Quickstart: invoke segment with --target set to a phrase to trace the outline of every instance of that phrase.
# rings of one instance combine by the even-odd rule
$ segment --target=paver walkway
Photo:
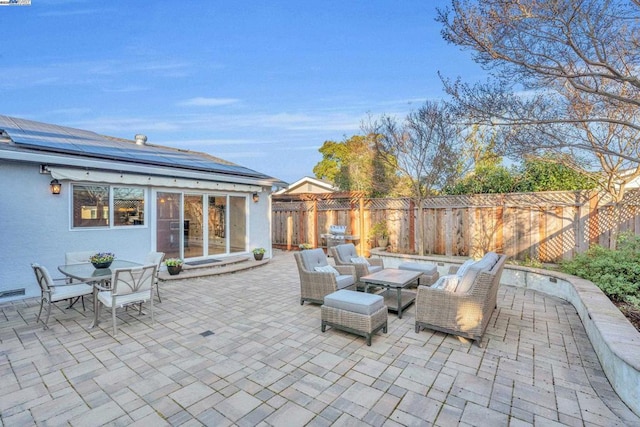
[[[420,425],[560,425],[589,426],[640,425],[640,420],[620,400],[608,384],[573,306],[561,300],[511,286],[501,286],[498,306],[485,336],[485,349],[455,337],[428,331],[414,333],[414,308],[409,308],[401,320],[391,313],[388,334],[376,334],[369,348],[362,337],[331,329],[321,334],[319,305],[299,305],[299,282],[292,254],[278,253],[268,265],[236,274],[174,282],[164,286],[161,304],[156,304],[156,324],[152,329],[149,316],[140,321],[134,309],[119,314],[119,335],[113,339],[110,318],[104,311],[101,326],[89,331],[92,310],[54,308],[48,331],[34,324],[39,302],[34,299],[0,305],[0,423],[5,426],[48,425],[92,426],[97,425],[208,425],[223,426],[370,425],[379,426]]]

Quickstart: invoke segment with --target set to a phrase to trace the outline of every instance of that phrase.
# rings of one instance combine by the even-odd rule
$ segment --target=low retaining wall
[[[548,270],[510,265],[506,264],[501,279],[501,283],[531,289],[566,300],[574,306],[583,324],[609,382],[620,397],[636,414],[640,416],[640,333],[635,328],[597,286],[590,281],[574,276]],[[463,258],[454,259],[435,256],[417,256],[389,253],[382,250],[375,249],[370,252],[372,257],[383,258],[385,267],[393,268],[406,261],[435,263],[441,276],[447,274],[450,266],[459,265],[463,262]]]

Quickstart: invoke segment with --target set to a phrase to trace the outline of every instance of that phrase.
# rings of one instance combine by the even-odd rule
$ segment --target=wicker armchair
[[[357,254],[355,246],[351,243],[338,245],[328,248],[337,266],[351,266],[355,267],[356,273],[356,283],[358,287],[364,289],[365,284],[361,282],[360,277],[380,271],[384,268],[383,261],[381,258],[367,258],[368,264],[351,262],[351,259],[359,257]]]
[[[469,338],[476,341],[479,346],[493,311],[497,306],[497,293],[500,283],[500,279],[506,259],[506,255],[500,255],[496,263],[490,268],[469,267],[465,275],[472,275],[472,282],[468,292],[459,292],[419,285],[415,302],[416,313],[415,332],[420,332],[421,328],[426,328]]]
[[[328,266],[327,258],[322,249],[313,249],[294,253],[300,277],[300,287],[301,291],[300,302],[302,306],[306,301],[318,304],[324,303],[324,296],[341,289],[345,289],[356,290],[355,281],[355,268],[352,266],[339,266],[333,267],[339,272],[338,276],[330,272],[320,272],[315,270],[315,267],[321,267]]]

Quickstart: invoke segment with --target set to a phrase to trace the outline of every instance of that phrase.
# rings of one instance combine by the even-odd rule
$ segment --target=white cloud
[[[3,75],[13,77],[0,80],[0,88],[14,89],[41,86],[64,86],[73,85],[75,90],[79,85],[104,86],[108,84],[119,87],[125,79],[131,79],[129,75],[140,76],[148,73],[162,77],[183,77],[189,74],[192,64],[177,60],[170,60],[156,59],[129,61],[121,60],[105,59],[96,61],[47,62],[43,60],[36,66],[13,66],[9,65],[3,68]]]
[[[176,105],[183,106],[222,106],[234,104],[239,102],[239,100],[234,98],[214,98],[200,97],[196,97],[181,101]]]
[[[178,141],[172,143],[179,147],[182,146],[199,146],[203,147],[216,146],[228,146],[247,145],[266,144],[270,144],[274,141],[263,140],[249,139],[182,139]]]

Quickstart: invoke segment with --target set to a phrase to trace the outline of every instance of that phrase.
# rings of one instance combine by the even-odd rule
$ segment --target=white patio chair
[[[90,263],[89,258],[100,251],[87,251],[65,252],[65,265],[75,264],[79,264]],[[72,278],[67,278],[67,283],[74,283],[76,280]],[[73,304],[69,306],[70,309]]]
[[[115,269],[112,273],[111,282],[111,288],[101,288],[97,295],[98,301],[97,308],[96,319],[99,320],[101,304],[111,309],[113,325],[114,337],[117,333],[116,309],[132,305],[140,304],[139,315],[142,315],[142,303],[150,300],[150,308],[152,324],[154,322],[153,307],[153,290],[154,278],[156,274],[156,265],[152,264],[140,267],[132,268]]]
[[[88,251],[66,252],[65,255],[65,264],[70,265],[68,264],[73,264],[90,263],[90,257],[100,251],[95,250],[93,251]]]
[[[153,252],[149,252],[145,258],[144,263],[145,265],[152,264],[156,264],[156,272],[154,280],[156,287],[156,292],[159,302],[161,302],[161,299],[159,289],[159,279],[158,277],[162,261],[163,261],[165,254],[164,252],[155,252],[151,251]]]
[[[48,322],[51,311],[51,304],[60,301],[67,300],[82,299],[83,310],[85,309],[84,304],[84,295],[92,294],[93,290],[93,286],[86,283],[79,283],[55,285],[54,281],[46,268],[36,263],[31,264],[38,283],[41,289],[41,294],[40,309],[38,314],[36,323],[40,321],[40,318],[44,304],[47,303],[47,314],[44,322],[44,329],[48,328]],[[61,281],[66,279],[57,279]],[[72,307],[73,303],[68,308]]]

